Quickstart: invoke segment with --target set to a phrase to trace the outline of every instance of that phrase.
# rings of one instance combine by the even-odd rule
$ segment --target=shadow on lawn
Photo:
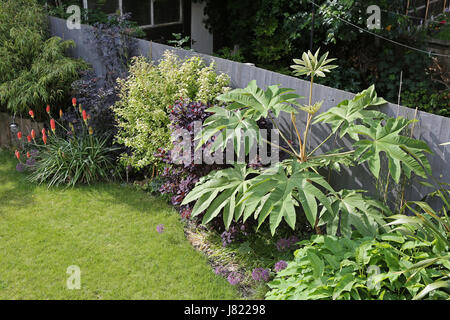
[[[142,191],[138,190],[131,186],[127,185],[121,185],[120,181],[113,183],[95,183],[91,185],[82,185],[74,187],[52,187],[48,190],[55,192],[70,190],[80,194],[78,195],[86,200],[91,200],[97,203],[101,203],[105,206],[118,205],[125,206],[135,210],[137,209],[144,212],[160,212],[171,213],[173,209],[163,200]],[[27,172],[20,173],[16,171],[17,162],[12,151],[4,150],[0,150],[0,215],[5,208],[10,209],[16,207],[32,206],[34,201],[33,197],[34,191],[39,185],[27,181]],[[90,201],[84,201],[79,203],[81,207]],[[45,188],[47,186],[41,185]]]
[[[37,186],[29,182],[26,179],[26,173],[17,172],[16,167],[17,161],[14,157],[14,153],[11,151],[0,150],[0,213],[3,213],[4,207],[9,208],[27,206],[34,202],[33,196],[33,191]]]
[[[35,200],[32,198],[33,190],[37,187],[26,180],[26,174],[18,172],[16,170],[17,161],[15,160],[13,152],[9,151],[0,151],[0,214],[6,208],[26,206],[31,204]]]

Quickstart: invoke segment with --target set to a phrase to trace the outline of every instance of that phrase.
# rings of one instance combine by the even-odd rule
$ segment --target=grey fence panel
[[[246,87],[249,81],[255,79],[260,87],[264,88],[270,85],[279,84],[284,87],[296,89],[297,93],[305,97],[309,96],[310,82],[280,74],[245,64],[231,61],[143,40],[136,39],[137,49],[134,54],[148,57],[155,61],[159,61],[166,50],[172,50],[181,58],[190,57],[196,55],[201,57],[208,63],[214,62],[218,71],[228,74],[231,79],[231,86],[235,88]],[[450,141],[450,119],[420,111],[416,115],[417,122],[414,127],[414,137],[425,141],[430,147],[433,153],[429,158],[433,171],[433,176],[441,182],[450,183],[450,172],[448,164],[450,146],[440,146],[439,144]],[[74,57],[81,57],[93,65],[94,70],[101,76],[104,72],[105,68],[94,47],[88,40],[88,35],[91,30],[89,26],[82,26],[81,30],[67,30],[66,21],[58,18],[50,17],[49,21],[52,34],[61,37],[66,40],[73,39],[78,46],[70,52]],[[371,176],[367,167],[364,165],[348,169],[344,168],[340,174],[333,174],[332,178],[333,184],[340,187],[366,189],[373,193],[375,192],[375,181]],[[355,94],[317,84],[313,88],[313,101],[325,100],[321,111],[325,111],[346,99],[352,99]],[[415,110],[389,103],[383,106],[380,110],[391,116],[402,116],[412,120],[415,116]],[[418,178],[413,182],[409,182],[405,191],[408,199],[419,199],[431,190],[417,183]],[[328,136],[330,131],[327,125],[319,124],[312,127],[311,138],[311,146],[316,145]],[[290,115],[282,114],[277,120],[282,130],[295,144],[295,137]],[[324,152],[339,148],[351,148],[351,142],[346,139],[331,139],[319,149]],[[297,126],[302,130],[306,124],[306,116],[300,112],[297,117]]]

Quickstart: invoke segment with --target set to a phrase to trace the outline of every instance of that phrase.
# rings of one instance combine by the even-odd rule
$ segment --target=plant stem
[[[299,143],[299,151],[301,155],[302,146],[302,143],[301,136],[298,130],[298,127],[296,125],[296,118],[294,113],[291,113],[291,120],[295,129]]]
[[[286,149],[278,145],[267,140],[263,138],[261,138],[264,142],[268,143],[289,154],[292,156],[297,158],[300,159],[300,156],[296,154],[295,154],[289,150]]]
[[[275,126],[279,132],[281,137],[283,138],[283,139],[288,145],[294,154],[300,157],[295,150],[290,142],[284,135],[280,129],[277,123],[273,118],[271,114],[269,112],[269,116],[272,122]]]
[[[308,158],[310,156],[316,151],[325,143],[334,135],[334,132],[331,132],[329,136],[324,140],[312,151],[308,154]]]
[[[351,154],[355,152],[357,150],[353,150],[349,151],[340,153],[330,154],[326,154],[318,156],[311,157],[310,159],[316,159],[324,157],[329,157],[343,155]]]

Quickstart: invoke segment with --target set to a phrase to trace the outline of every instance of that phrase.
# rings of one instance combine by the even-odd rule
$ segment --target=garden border
[[[137,50],[133,55],[143,55],[157,62],[166,50],[172,50],[179,58],[189,57],[195,55],[202,57],[207,63],[214,62],[218,71],[229,74],[232,88],[243,88],[253,79],[257,80],[258,86],[265,88],[270,85],[279,84],[284,87],[295,88],[298,94],[308,97],[309,87],[309,81],[304,80],[262,69],[249,64],[241,63],[169,46],[140,39],[136,39]],[[411,119],[416,118],[420,121],[414,125],[414,138],[421,139],[427,143],[433,152],[429,157],[434,177],[441,182],[450,183],[449,156],[449,146],[440,146],[440,144],[450,141],[450,118],[440,116],[420,111],[401,106],[391,103],[381,106],[381,110],[390,116],[401,116]],[[75,57],[81,57],[92,65],[97,75],[104,75],[105,68],[97,54],[94,45],[87,41],[91,26],[82,25],[80,29],[69,30],[66,25],[66,20],[54,17],[48,17],[52,36],[58,36],[66,40],[74,40],[77,46],[70,50],[69,54]],[[366,165],[349,168],[344,168],[342,172],[332,176],[332,184],[341,187],[367,190],[372,194],[376,192],[375,182]],[[343,100],[352,98],[356,94],[316,84],[314,85],[313,100],[325,100],[321,111],[325,111],[335,106]],[[406,199],[420,199],[432,190],[414,181],[408,184],[405,189]],[[326,138],[330,132],[328,125],[318,124],[312,128],[311,137],[313,144]],[[290,115],[284,113],[278,118],[282,130],[294,139],[294,130],[290,120]],[[342,147],[352,146],[349,140],[338,141],[331,139],[319,149],[323,152]],[[297,120],[299,129],[304,129],[306,122],[306,117],[299,116]]]

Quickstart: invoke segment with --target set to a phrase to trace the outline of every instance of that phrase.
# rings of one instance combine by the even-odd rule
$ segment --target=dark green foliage
[[[321,7],[315,7],[313,48],[310,48],[313,5],[309,1],[269,0],[216,1],[206,0],[206,11],[209,16],[206,24],[215,34],[215,48],[216,52],[225,47],[232,48],[237,44],[244,60],[265,68],[286,74],[291,74],[285,67],[300,53],[309,49],[314,51],[320,47],[325,51],[331,51],[340,61],[340,70],[323,79],[317,79],[318,83],[353,92],[359,92],[373,84],[377,85],[377,92],[391,102],[397,102],[401,72],[403,72],[402,90],[413,92],[426,88],[429,96],[444,89],[441,84],[432,81],[428,70],[432,59],[426,54],[408,49],[365,33],[337,18],[344,19],[367,31],[366,21],[369,16],[365,10],[371,5],[377,5],[382,9],[381,22],[381,29],[372,31],[386,38],[420,49],[427,50],[424,41],[425,37],[424,32],[416,28],[415,21],[402,15],[405,11],[405,1],[369,0],[360,1],[350,0],[337,1],[325,0],[314,0]],[[443,115],[439,110],[442,106],[431,108],[418,96],[412,103],[422,110]]]
[[[0,109],[6,109],[12,112],[24,113],[30,109],[34,109],[38,118],[44,114],[43,108],[47,103],[58,105],[67,97],[71,83],[78,78],[79,70],[88,66],[80,60],[69,58],[65,56],[67,49],[74,46],[74,41],[63,41],[58,37],[47,38],[47,24],[45,12],[34,0],[0,1]]]
[[[430,242],[405,238],[397,233],[379,235],[376,239],[368,238],[353,240],[328,236],[315,236],[311,239],[300,242],[302,248],[296,251],[294,261],[290,262],[285,270],[281,271],[269,285],[272,290],[268,292],[266,298],[283,300],[288,299],[313,300],[322,299],[369,300],[373,299],[386,300],[393,300],[418,299],[426,296],[430,299],[448,299],[449,294],[441,288],[448,287],[448,274],[450,269],[449,256],[440,260],[428,261],[429,258],[437,258],[442,256],[433,250]],[[414,268],[415,264],[422,264],[426,266],[417,272]],[[433,291],[427,291],[440,284]]]

